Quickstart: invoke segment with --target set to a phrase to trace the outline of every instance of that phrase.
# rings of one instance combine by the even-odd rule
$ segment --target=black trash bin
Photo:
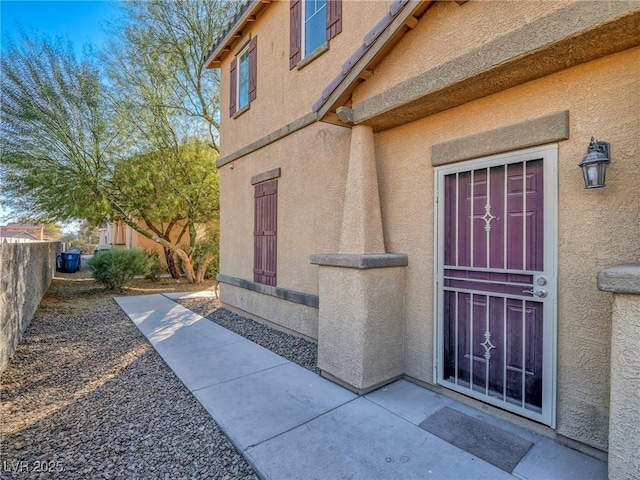
[[[74,273],[80,270],[81,254],[77,251],[69,251],[65,252],[62,252],[63,271],[67,273]]]

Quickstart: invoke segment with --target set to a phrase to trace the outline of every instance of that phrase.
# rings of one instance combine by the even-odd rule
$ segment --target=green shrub
[[[134,249],[110,249],[96,254],[88,263],[90,269],[95,280],[111,290],[122,290],[125,284],[136,276],[140,275],[143,276],[147,275],[149,271],[149,267],[146,255],[142,250]]]
[[[167,271],[160,258],[160,253],[155,250],[145,250],[145,254],[147,258],[149,270],[148,275],[147,273],[146,278],[151,280],[155,282],[159,280],[160,276]]]

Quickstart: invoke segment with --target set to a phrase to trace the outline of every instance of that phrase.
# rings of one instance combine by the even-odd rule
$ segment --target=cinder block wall
[[[55,261],[57,253],[61,251],[61,244],[57,242],[38,242],[30,243],[0,244],[0,373],[5,369],[14,353],[42,298],[51,283],[55,270]]]

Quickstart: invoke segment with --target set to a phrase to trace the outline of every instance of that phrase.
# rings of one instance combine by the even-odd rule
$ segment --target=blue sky
[[[19,38],[20,26],[27,34],[36,33],[50,37],[64,35],[73,43],[77,53],[81,52],[84,45],[89,44],[98,47],[105,42],[105,35],[102,29],[102,24],[106,21],[114,18],[117,13],[117,0],[105,1],[94,0],[78,1],[42,1],[20,0],[0,0],[0,25],[1,37],[3,46],[6,37]],[[7,212],[0,207],[0,224],[4,224],[7,219]]]
[[[77,1],[43,1],[21,0],[0,0],[0,24],[3,40],[7,35],[15,38],[19,36],[18,31],[19,25],[28,33],[36,32],[53,37],[60,35],[66,35],[71,41],[79,53],[83,45],[89,43],[95,46],[101,45],[105,40],[105,36],[102,30],[101,23],[114,17],[117,12],[117,1],[101,1],[97,0]]]

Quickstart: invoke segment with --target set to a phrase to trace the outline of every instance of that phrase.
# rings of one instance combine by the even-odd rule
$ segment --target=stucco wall
[[[434,321],[433,315],[434,261],[434,171],[430,152],[433,145],[521,123],[561,111],[569,111],[570,139],[558,143],[558,308],[557,433],[599,448],[607,449],[610,348],[611,295],[596,290],[596,273],[605,267],[640,260],[640,189],[638,185],[640,130],[640,47],[586,63],[375,135],[375,142],[386,251],[408,254],[404,308],[405,326],[405,374],[428,383],[433,381]],[[250,177],[280,166],[278,198],[278,286],[318,295],[318,269],[309,264],[309,254],[338,252],[350,131],[326,124],[314,124],[222,167],[221,180],[222,273],[251,280],[253,263],[253,190]],[[572,2],[471,2],[460,6],[453,2],[437,3],[376,69],[374,75],[354,91],[354,103],[382,92],[394,84],[457,56]],[[259,102],[235,121],[223,119],[223,156],[303,115],[337,68],[335,64],[311,79],[288,71],[288,61],[282,60],[282,68],[269,67],[278,71],[272,100],[262,97],[272,110],[259,110]],[[608,169],[606,189],[585,191],[578,164],[584,156],[591,136],[611,143],[612,162]],[[273,40],[267,47],[286,56],[289,47]],[[284,92],[295,94],[296,106],[283,101]],[[258,31],[260,51],[270,33]],[[228,60],[223,67],[223,85],[227,84]],[[277,11],[272,5],[269,15]]]
[[[354,104],[382,92],[389,85],[395,84],[444,64],[448,61],[471,51],[526,24],[545,16],[577,0],[562,0],[539,2],[515,1],[471,1],[459,6],[456,2],[435,2],[413,31],[408,32],[395,48],[393,55],[387,55],[384,59],[374,70],[373,81],[365,81],[354,94]],[[593,2],[593,8],[603,8],[604,2]]]
[[[56,254],[61,250],[61,244],[57,242],[38,242],[19,244],[0,244],[0,373],[7,366],[14,352],[33,316],[41,299],[48,288],[54,275]]]
[[[321,266],[318,271],[321,278],[319,329],[318,368],[343,382],[355,391],[363,392],[396,378],[403,373],[403,329],[402,314],[404,298],[398,291],[403,291],[404,267],[364,269]]]
[[[631,295],[615,294],[613,308],[614,336],[612,340],[612,357],[617,362],[612,371],[612,401],[610,425],[610,432],[609,479],[636,479],[640,478],[640,413],[638,406],[640,399],[640,357],[638,353],[638,345],[640,341],[640,294]]]
[[[284,331],[302,336],[308,339],[317,340],[318,336],[318,308],[295,303],[221,282],[220,287],[220,294],[224,306],[233,310],[241,315],[250,317],[262,322],[266,321],[274,324],[275,327]]]
[[[558,280],[558,395],[557,432],[600,448],[607,446],[611,296],[598,291],[594,280],[599,269],[612,265],[638,260],[640,256],[640,190],[636,177],[640,167],[640,137],[640,108],[636,101],[640,88],[640,49],[636,48],[553,75],[377,135],[376,140],[386,250],[408,253],[406,304],[406,374],[432,383],[433,319],[433,199],[434,193],[431,145],[518,123],[562,110],[569,110],[571,139],[559,143]],[[591,135],[612,144],[612,161],[607,176],[607,188],[585,191],[578,164],[586,153]]]
[[[253,280],[254,187],[251,183],[252,176],[277,168],[281,168],[281,175],[278,179],[277,246],[277,286],[318,295],[317,268],[309,263],[310,254],[337,251],[340,238],[340,228],[342,220],[342,198],[344,192],[350,133],[349,129],[321,123],[316,123],[220,169],[221,195],[221,260],[220,273],[234,277]]]
[[[640,264],[627,264],[618,266],[599,272],[598,277],[598,288],[605,292],[613,292],[612,336],[611,347],[611,403],[610,410],[608,472],[610,480],[627,479],[640,479],[640,409],[638,405],[640,398],[640,356],[637,348],[640,343]]]
[[[220,102],[221,120],[221,158],[311,112],[311,106],[320,96],[323,89],[332,79],[342,64],[362,41],[363,37],[388,9],[390,0],[349,0],[342,3],[342,32],[330,41],[330,50],[300,70],[289,68],[289,2],[280,1],[272,3],[249,31],[244,30],[243,35],[221,65],[221,98]],[[250,105],[250,109],[235,119],[229,117],[229,66],[232,59],[248,41],[250,36],[258,35],[257,58],[257,98]]]

